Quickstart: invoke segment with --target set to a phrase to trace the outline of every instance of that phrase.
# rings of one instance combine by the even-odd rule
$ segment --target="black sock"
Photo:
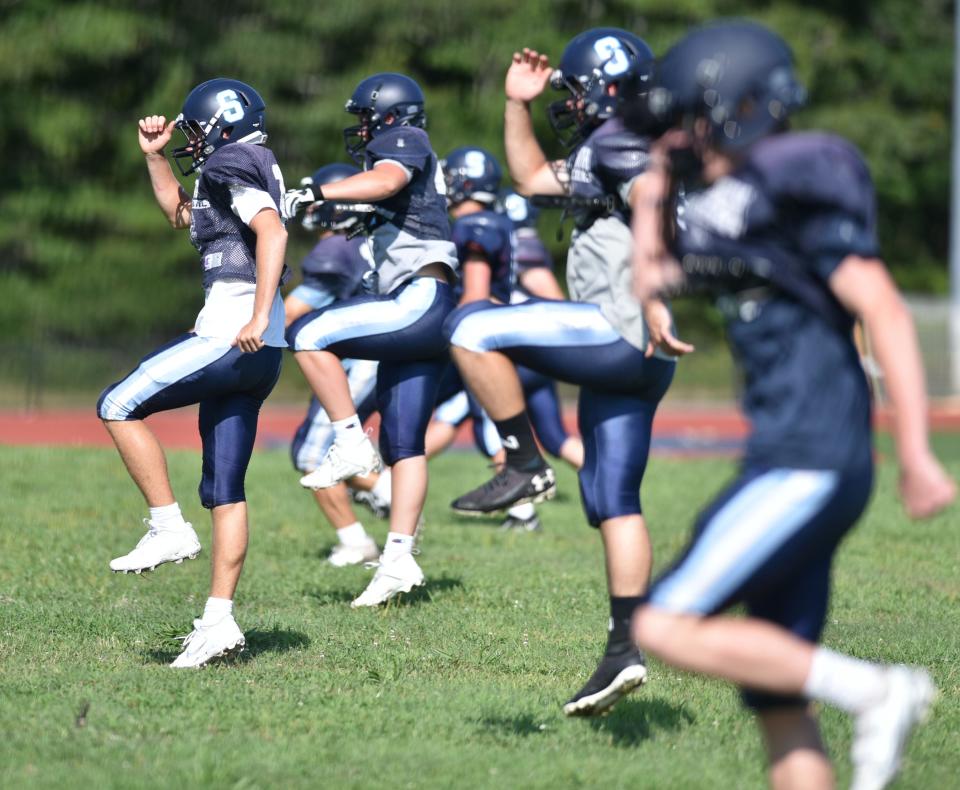
[[[536,444],[526,412],[523,411],[512,417],[494,422],[506,453],[506,463],[516,469],[527,471],[537,469],[543,465],[543,461]]]
[[[610,655],[617,655],[635,649],[630,634],[630,629],[632,616],[635,610],[643,600],[642,596],[634,596],[622,597],[610,596],[610,627],[606,652]]]

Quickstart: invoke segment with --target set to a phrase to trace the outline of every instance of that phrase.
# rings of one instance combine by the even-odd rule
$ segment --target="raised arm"
[[[552,72],[548,57],[525,47],[522,53],[515,53],[505,81],[506,101],[504,123],[505,152],[509,172],[517,192],[524,195],[541,194],[565,194],[565,186],[561,179],[565,177],[565,166],[563,162],[552,163],[548,161],[535,136],[529,103],[542,93],[549,81]]]
[[[189,228],[191,216],[191,198],[178,182],[164,153],[164,148],[171,138],[176,121],[167,122],[164,116],[152,115],[140,119],[138,123],[138,138],[141,149],[144,154],[155,198],[171,226],[177,229]]]
[[[933,455],[929,445],[927,403],[923,367],[913,320],[881,260],[850,255],[842,261],[830,276],[829,285],[836,296],[849,310],[861,318],[871,341],[875,358],[883,374],[886,391],[893,407],[895,439],[900,470],[900,491],[907,513],[914,518],[931,516],[946,507],[956,496],[956,486]]]

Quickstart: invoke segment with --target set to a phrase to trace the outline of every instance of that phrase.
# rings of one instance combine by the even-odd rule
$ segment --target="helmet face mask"
[[[236,142],[263,144],[267,139],[264,116],[265,106],[263,100],[252,87],[239,81],[225,78],[215,78],[195,87],[186,98],[181,112],[176,119],[176,129],[186,137],[186,145],[173,149],[171,154],[183,175],[190,175],[198,169],[214,151],[226,144]]]
[[[371,128],[378,120],[377,115],[369,110],[365,109],[357,112],[359,123],[345,128],[343,132],[345,147],[350,157],[359,164],[363,164],[363,150],[372,138]]]
[[[555,89],[568,91],[568,97],[550,103],[547,108],[548,119],[555,134],[565,148],[572,148],[584,139],[587,125],[587,117],[584,110],[586,104],[584,96],[586,92],[583,85],[578,79],[565,76],[557,70],[551,80],[551,84]]]
[[[363,164],[363,151],[366,145],[380,133],[396,126],[412,126],[422,128],[426,126],[425,101],[423,92],[414,80],[402,74],[386,72],[376,74],[361,81],[345,105],[345,110],[358,118],[359,123],[345,128],[343,132],[345,147],[349,155],[359,164]]]

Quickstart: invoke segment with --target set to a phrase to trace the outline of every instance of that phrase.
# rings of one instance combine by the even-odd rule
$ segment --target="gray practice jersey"
[[[597,128],[571,156],[568,162],[571,194],[578,197],[594,197],[615,196],[622,205],[612,213],[578,216],[567,259],[567,285],[572,300],[597,304],[611,325],[632,345],[642,350],[647,346],[648,332],[642,316],[642,309],[632,292],[631,250],[632,240],[626,204],[634,179],[645,171],[648,163],[648,140],[625,129],[617,118],[606,121]],[[674,359],[658,351],[657,356],[666,359]]]
[[[388,293],[411,278],[420,268],[431,263],[446,264],[454,273],[458,266],[457,250],[452,242],[446,207],[444,179],[436,156],[432,149],[426,132],[419,128],[402,126],[380,133],[365,148],[366,169],[371,169],[379,162],[389,161],[403,166],[413,173],[410,181],[401,192],[377,204],[391,218],[375,228],[370,237],[371,252],[377,267],[378,293]]]

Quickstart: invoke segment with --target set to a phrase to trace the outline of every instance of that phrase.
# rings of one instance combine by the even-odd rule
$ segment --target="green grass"
[[[150,576],[112,576],[105,563],[137,540],[142,504],[113,451],[0,448],[0,787],[24,786],[403,787],[761,787],[764,781],[760,741],[734,690],[720,683],[682,675],[653,662],[651,683],[600,721],[564,720],[559,707],[592,670],[602,648],[607,614],[599,537],[582,523],[573,476],[561,469],[562,499],[541,509],[546,528],[542,535],[503,535],[491,527],[453,519],[444,508],[452,496],[487,473],[481,460],[470,455],[448,455],[434,465],[422,564],[430,581],[426,591],[377,611],[350,611],[348,603],[370,577],[363,569],[336,570],[322,561],[332,538],[280,452],[257,453],[248,476],[253,528],[249,562],[239,590],[237,619],[248,635],[249,657],[235,665],[178,673],[165,666],[205,599],[208,571],[205,561],[165,567]],[[893,498],[895,470],[884,464],[872,510],[841,551],[826,643],[857,655],[930,666],[943,693],[933,719],[912,741],[901,787],[948,787],[960,777],[960,670],[960,542],[955,513],[920,525],[907,522]],[[734,471],[728,462],[652,460],[643,496],[660,567],[681,547],[695,513]],[[209,523],[194,498],[199,459],[195,453],[171,453],[171,471],[183,505],[209,546]],[[849,780],[849,721],[827,709],[821,720],[843,784]],[[954,473],[960,473],[960,446],[943,445]],[[381,539],[386,525],[367,520]]]

